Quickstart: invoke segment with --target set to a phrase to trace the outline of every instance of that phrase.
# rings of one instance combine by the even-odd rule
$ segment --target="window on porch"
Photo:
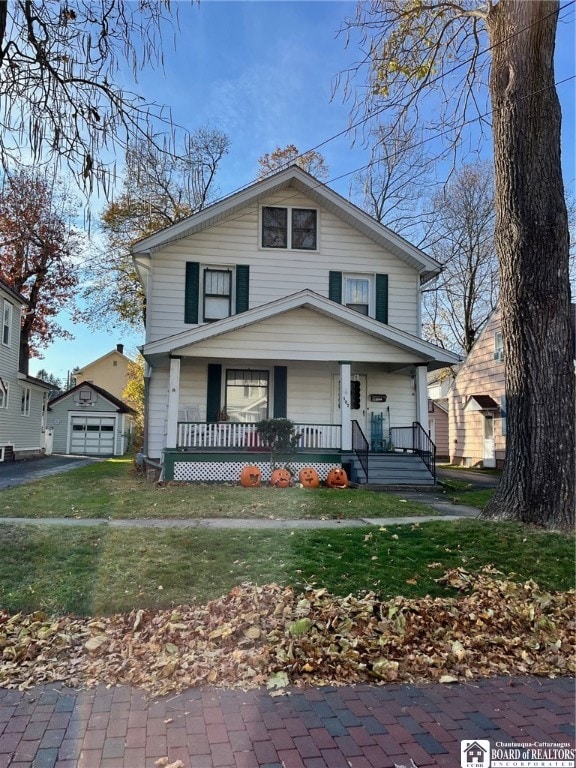
[[[245,423],[255,423],[266,418],[268,414],[269,392],[269,372],[261,370],[250,370],[228,369],[226,373],[226,390],[225,394],[226,412],[230,420]]]

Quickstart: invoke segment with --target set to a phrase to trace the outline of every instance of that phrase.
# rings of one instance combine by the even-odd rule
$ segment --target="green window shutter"
[[[249,308],[249,265],[236,265],[236,314],[247,311]]]
[[[199,280],[200,266],[198,262],[186,262],[185,290],[184,311],[184,322],[188,324],[198,324],[199,289]]]
[[[287,418],[287,366],[274,366],[274,397],[273,418]]]
[[[329,271],[329,299],[337,303],[342,304],[342,273],[338,271]]]
[[[375,319],[386,324],[388,323],[388,274],[376,274],[376,289],[375,294],[376,300],[375,315]]]
[[[216,422],[218,419],[218,414],[221,410],[221,396],[222,366],[219,364],[208,364],[207,385],[207,395],[206,418],[207,422]]]

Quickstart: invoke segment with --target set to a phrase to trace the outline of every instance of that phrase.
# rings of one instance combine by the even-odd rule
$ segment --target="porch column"
[[[170,369],[168,395],[166,448],[175,448],[177,444],[177,427],[179,400],[180,368],[180,357],[170,357]]]
[[[352,451],[351,398],[351,387],[350,383],[351,377],[351,363],[340,361],[340,402],[341,424],[341,449],[345,451]]]
[[[416,419],[428,435],[429,430],[428,403],[427,368],[427,364],[420,364],[415,366],[416,375],[415,380],[416,410]]]

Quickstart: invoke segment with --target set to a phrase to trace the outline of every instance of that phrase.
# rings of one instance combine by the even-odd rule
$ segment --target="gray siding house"
[[[54,451],[59,453],[79,455],[108,456],[122,455],[126,452],[131,426],[131,416],[135,411],[113,395],[95,384],[88,382],[83,382],[49,402],[47,426],[52,430]]]
[[[4,281],[0,281],[0,461],[4,461],[43,454],[46,449],[46,412],[50,385],[27,374],[28,361],[20,358],[20,323],[22,307],[28,305],[26,299],[14,290]]]

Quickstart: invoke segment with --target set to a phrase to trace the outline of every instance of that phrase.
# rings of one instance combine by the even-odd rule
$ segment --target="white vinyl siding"
[[[151,273],[151,289],[149,294],[147,343],[185,330],[189,327],[184,322],[184,293],[186,261],[197,261],[206,266],[250,264],[250,309],[305,289],[310,289],[328,298],[328,277],[330,270],[370,274],[383,273],[389,275],[389,325],[420,336],[418,324],[419,278],[414,269],[326,210],[318,211],[318,250],[312,253],[306,250],[264,249],[260,246],[260,216],[258,203],[254,204],[224,221],[196,234],[170,244],[153,254]],[[290,205],[301,208],[318,208],[307,196],[291,194]],[[286,196],[279,193],[263,201],[264,205],[281,205]]]
[[[255,350],[259,350],[262,359],[274,360],[279,357],[296,360],[336,361],[343,359],[355,361],[380,362],[414,364],[415,355],[371,336],[311,310],[304,308],[299,308],[246,327],[221,335],[182,349],[178,353],[193,357],[232,358],[253,358]]]

